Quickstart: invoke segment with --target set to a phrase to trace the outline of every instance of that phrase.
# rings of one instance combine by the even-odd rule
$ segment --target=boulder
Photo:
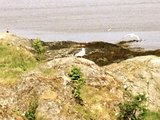
[[[11,86],[7,88],[0,85],[1,92],[0,90],[0,104],[2,107],[0,110],[6,112],[3,112],[3,117],[0,113],[0,118],[6,119],[8,120],[18,118],[25,118],[25,113],[31,109],[35,107],[36,111],[35,112],[35,116],[37,120],[41,119],[46,120],[71,120],[100,119],[104,119],[111,120],[115,118],[115,114],[118,110],[118,106],[117,106],[122,99],[123,94],[121,88],[121,83],[105,72],[104,73],[103,69],[91,61],[83,58],[69,57],[64,58],[60,58],[52,60],[42,64],[37,68],[33,71],[29,72],[22,76],[20,82],[15,85]],[[81,96],[83,100],[83,105],[77,103],[72,93],[73,88],[70,84],[70,79],[68,74],[74,65],[80,68],[86,82],[84,86],[82,87],[81,92]],[[7,94],[2,94],[5,92]]]
[[[105,66],[104,68],[107,73],[111,75],[117,80],[118,80],[123,83],[123,85],[126,89],[126,87],[131,90],[132,90],[133,93],[144,93],[147,95],[148,101],[148,106],[150,110],[156,110],[160,109],[160,73],[160,57],[149,55],[151,56],[145,56],[137,57],[123,61],[119,63],[115,63],[108,66]]]

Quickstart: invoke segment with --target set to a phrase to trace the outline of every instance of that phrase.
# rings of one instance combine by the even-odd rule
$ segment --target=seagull
[[[85,52],[85,48],[82,48],[81,51],[80,51],[74,55],[77,57],[83,57],[86,53]]]
[[[109,26],[110,27],[106,30],[109,32],[113,29]]]
[[[124,38],[128,38],[129,37],[134,39],[132,40],[140,40],[140,37],[139,36],[132,33],[130,34],[128,34],[124,36]]]

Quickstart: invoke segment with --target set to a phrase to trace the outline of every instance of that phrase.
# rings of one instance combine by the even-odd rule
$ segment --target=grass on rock
[[[16,82],[22,74],[23,73],[29,70],[30,70],[36,66],[38,62],[36,60],[30,52],[22,48],[5,44],[0,43],[0,83],[3,84],[11,84]]]

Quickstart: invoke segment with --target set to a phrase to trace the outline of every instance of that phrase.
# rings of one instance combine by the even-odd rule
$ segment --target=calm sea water
[[[10,31],[16,34],[32,38],[38,37],[45,41],[70,40],[82,42],[95,41],[104,41],[108,42],[115,43],[122,39],[126,34],[130,33],[134,33],[140,36],[143,41],[139,44],[143,47],[149,49],[156,49],[160,48],[160,0],[97,0],[0,0],[0,31],[2,32],[9,28]]]

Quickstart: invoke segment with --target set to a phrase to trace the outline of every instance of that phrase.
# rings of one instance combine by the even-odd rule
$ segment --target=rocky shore
[[[83,57],[85,58],[95,62],[96,64],[100,66],[104,66],[115,62],[119,62],[124,60],[138,56],[154,55],[159,56],[160,56],[160,49],[154,50],[144,50],[142,47],[141,49],[131,48],[129,47],[130,41],[123,43],[119,42],[121,43],[114,44],[103,42],[96,42],[80,43],[69,41],[61,41],[59,42],[44,42],[44,45],[48,48],[48,52],[47,57],[49,59],[59,58],[63,57],[74,56],[74,54],[81,50],[81,49],[83,46],[86,50],[86,55]],[[127,44],[127,48],[126,46]]]
[[[150,51],[135,51],[123,47],[117,44],[113,44],[101,42],[79,43],[68,41],[64,41],[60,42],[43,42],[44,46],[47,50],[45,54],[46,59],[41,62],[36,64],[34,68],[25,70],[19,74],[18,81],[10,83],[3,82],[7,77],[0,76],[0,120],[27,120],[26,114],[31,116],[33,112],[35,117],[28,120],[78,120],[116,120],[117,114],[119,110],[118,104],[124,101],[124,91],[126,88],[131,90],[133,94],[142,93],[146,93],[147,97],[147,106],[149,110],[154,111],[160,110],[160,60],[160,50]],[[3,44],[11,48],[13,46],[17,54],[21,51],[26,54],[27,61],[29,61],[30,57],[34,60],[34,50],[32,47],[33,40],[28,39],[11,34],[0,35],[0,51],[4,50]],[[68,75],[68,74],[74,66],[80,68],[86,82],[80,91],[83,102],[83,105],[78,104],[75,100],[73,94],[73,88],[71,84],[70,86],[71,80]],[[74,56],[82,47],[86,48],[86,55],[82,58],[78,58]],[[1,58],[5,55],[0,55],[0,69],[6,70],[8,64]],[[15,67],[11,66],[11,70],[21,71],[21,66]],[[9,77],[10,81],[12,81],[13,77]],[[11,55],[15,53],[10,52]],[[24,59],[22,54],[20,56]],[[6,66],[3,66],[4,62]],[[8,76],[10,75],[8,71]]]

